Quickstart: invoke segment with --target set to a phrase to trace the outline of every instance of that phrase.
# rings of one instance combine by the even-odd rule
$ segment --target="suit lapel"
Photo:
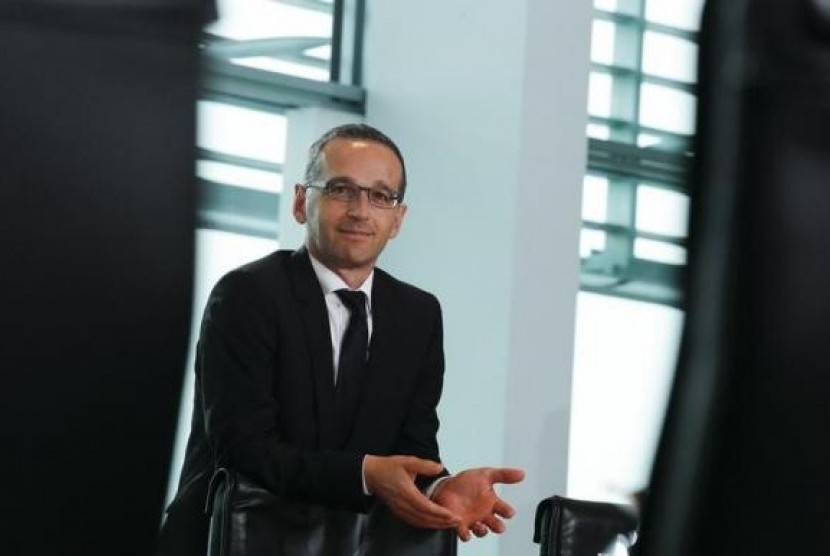
[[[292,253],[289,266],[293,289],[301,307],[301,319],[308,341],[309,357],[311,362],[315,392],[315,400],[319,431],[320,447],[334,447],[337,442],[335,407],[335,396],[333,380],[334,375],[329,320],[322,290],[311,265],[308,254],[304,247]]]

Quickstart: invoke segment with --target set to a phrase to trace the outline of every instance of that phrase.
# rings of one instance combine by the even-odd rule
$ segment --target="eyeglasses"
[[[319,190],[328,198],[339,202],[350,203],[357,202],[362,191],[366,193],[370,205],[378,208],[389,209],[398,206],[400,202],[400,198],[396,193],[380,188],[363,187],[351,182],[338,180],[334,181],[330,181],[323,185],[311,184],[306,184],[305,187]]]

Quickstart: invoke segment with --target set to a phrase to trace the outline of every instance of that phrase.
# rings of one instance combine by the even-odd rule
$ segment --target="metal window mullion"
[[[617,12],[610,12],[603,10],[596,9],[594,12],[594,18],[600,20],[612,22],[616,25],[639,25],[645,30],[659,33],[686,40],[697,43],[699,42],[699,32],[678,28],[646,20],[641,16]]]
[[[685,237],[676,236],[644,231],[634,230],[621,225],[585,220],[582,224],[582,228],[601,231],[618,236],[628,236],[632,241],[639,238],[662,242],[685,248],[688,246],[688,239]]]
[[[344,0],[334,0],[332,16],[331,43],[331,52],[329,64],[329,73],[331,82],[340,82],[341,76],[341,66],[343,42],[344,22]]]
[[[603,73],[607,73],[611,75],[613,79],[632,79],[641,82],[646,82],[686,92],[690,94],[696,95],[697,91],[697,84],[672,79],[650,74],[643,73],[639,70],[613,65],[604,64],[597,62],[591,62],[592,70]]]
[[[629,144],[590,139],[588,150],[588,169],[606,175],[632,178],[644,181],[652,181],[666,184],[678,189],[685,189],[688,179],[691,157],[683,154],[652,149],[645,149]]]
[[[340,27],[340,44],[338,49],[339,63],[339,82],[350,85],[360,85],[362,78],[362,57],[363,21],[365,4],[365,0],[342,0],[342,13]],[[336,63],[333,58],[332,64]]]
[[[283,171],[283,165],[279,163],[265,161],[257,159],[230,154],[203,148],[197,149],[197,159],[206,160],[257,170],[281,174]]]
[[[365,29],[365,24],[366,0],[353,0],[355,11],[353,15],[354,29],[354,38],[352,54],[352,85],[357,86],[362,86],[363,70],[363,53]]]
[[[606,238],[606,248],[603,255],[603,266],[611,270],[614,275],[624,274],[633,256],[634,239],[633,235],[635,214],[636,210],[635,181],[630,179],[608,177],[608,209],[606,221],[610,226]]]
[[[277,238],[277,222],[280,198],[279,194],[229,185],[202,178],[199,178],[200,198],[197,214],[197,225],[201,228],[213,229],[261,237]]]
[[[317,105],[360,114],[364,113],[365,91],[358,87],[329,82],[321,82],[299,77],[242,67],[214,57],[206,56],[203,60],[202,95],[241,105],[252,103],[264,106],[271,105],[279,112],[291,107]]]
[[[634,103],[633,108],[634,116],[633,120],[635,133],[633,142],[636,143],[636,139],[640,132],[640,110],[641,94],[642,72],[642,64],[644,44],[645,8],[645,4],[646,0],[638,0],[637,10],[637,14],[639,21],[639,36],[636,45],[637,50],[636,55],[636,62],[634,68],[637,73],[636,93],[634,96]]]
[[[687,40],[695,43],[699,43],[699,32],[687,30],[649,21],[644,19],[644,24],[645,30],[651,31]]]
[[[632,122],[632,126],[624,128],[611,128],[609,138],[614,141],[623,142],[635,142],[637,131],[637,111],[639,103],[639,75],[643,36],[641,18],[632,17],[615,23],[613,67],[621,68],[621,71],[612,71],[612,85],[611,116],[616,119]],[[642,14],[643,8],[643,0],[628,0],[619,8],[632,15]]]
[[[639,126],[640,133],[646,133],[659,137],[663,142],[659,148],[651,149],[657,152],[690,153],[692,136],[679,134],[660,129],[647,126]],[[589,116],[589,122],[595,124],[607,127],[610,131],[624,129],[630,129],[633,125],[630,121],[626,121],[614,118],[607,118],[596,116]],[[593,138],[590,140],[604,142],[599,139]]]

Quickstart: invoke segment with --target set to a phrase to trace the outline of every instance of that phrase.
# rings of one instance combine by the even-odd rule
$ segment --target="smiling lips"
[[[364,237],[368,238],[373,236],[374,234],[369,230],[364,229],[360,228],[340,228],[339,231],[344,234],[350,236]]]

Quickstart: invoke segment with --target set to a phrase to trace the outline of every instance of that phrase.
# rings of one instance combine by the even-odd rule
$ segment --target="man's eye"
[[[351,194],[351,187],[346,184],[332,184],[327,187],[329,193],[334,196],[339,197],[349,197]]]
[[[373,189],[369,191],[370,200],[382,203],[390,203],[392,198],[390,194],[382,190]]]

